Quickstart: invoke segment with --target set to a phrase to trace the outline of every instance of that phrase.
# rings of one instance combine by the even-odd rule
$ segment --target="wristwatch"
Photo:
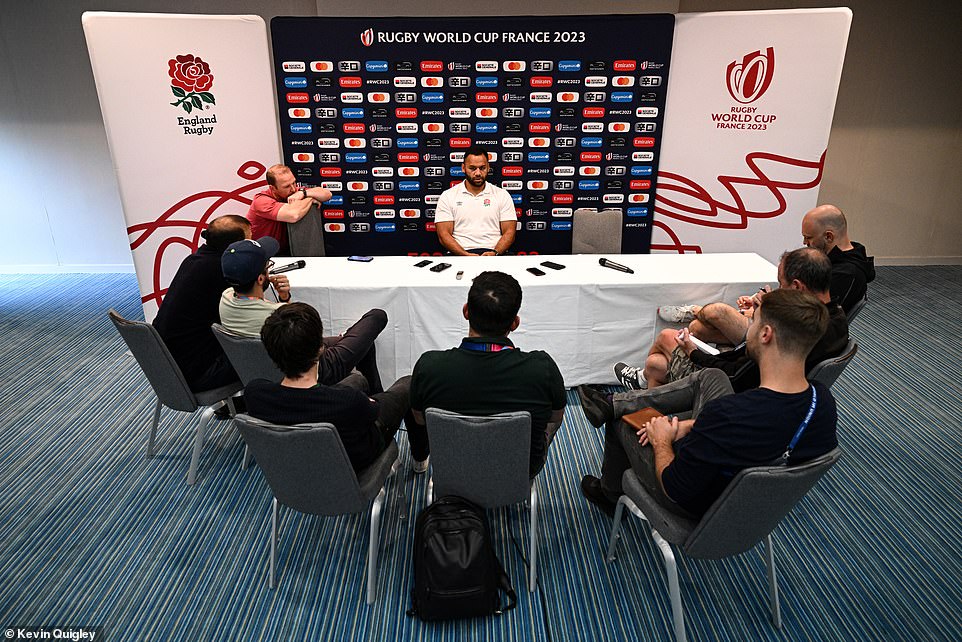
[[[307,198],[308,196],[306,188],[303,188],[299,191],[301,191],[304,198]]]

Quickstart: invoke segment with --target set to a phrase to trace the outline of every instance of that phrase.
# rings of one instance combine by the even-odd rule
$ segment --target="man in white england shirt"
[[[442,247],[453,255],[466,256],[484,256],[504,254],[513,244],[516,232],[517,216],[513,201],[508,192],[486,181],[490,167],[486,150],[474,145],[465,152],[462,167],[466,178],[463,182],[443,192],[438,199],[435,216],[437,234]]]

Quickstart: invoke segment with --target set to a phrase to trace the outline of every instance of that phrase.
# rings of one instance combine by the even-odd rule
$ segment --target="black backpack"
[[[485,511],[466,499],[454,496],[447,496],[438,499],[419,514],[416,524],[413,555],[414,559],[415,585],[412,591],[412,608],[406,613],[426,621],[473,617],[501,613],[515,607],[517,599],[509,578],[492,548]],[[505,591],[509,599],[508,607],[502,608],[498,589]]]

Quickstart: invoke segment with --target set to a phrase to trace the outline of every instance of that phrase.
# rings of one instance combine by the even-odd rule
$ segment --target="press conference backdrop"
[[[84,26],[147,320],[152,318],[180,261],[200,244],[199,232],[213,216],[246,213],[252,195],[265,186],[265,168],[282,159],[301,169],[341,168],[341,176],[312,176],[309,180],[342,182],[341,198],[365,196],[365,204],[329,204],[328,210],[343,209],[344,219],[328,218],[328,238],[338,244],[362,236],[361,253],[378,254],[380,245],[404,238],[402,252],[437,249],[429,229],[431,203],[402,201],[420,193],[399,188],[401,181],[419,181],[425,200],[458,176],[451,138],[496,139],[498,180],[523,181],[511,194],[521,200],[523,230],[517,246],[521,251],[568,252],[567,210],[582,205],[623,207],[626,252],[656,251],[683,252],[755,251],[774,262],[783,250],[798,245],[800,216],[816,204],[852,12],[845,8],[676,15],[672,43],[670,16],[551,17],[456,21],[417,19],[417,25],[445,24],[443,40],[399,42],[382,28],[395,20],[368,18],[354,32],[334,28],[340,19],[306,20],[331,27],[304,39],[275,43],[276,80],[301,77],[312,86],[275,87],[264,22],[259,17],[86,12]],[[345,139],[365,139],[364,163],[346,163]],[[322,88],[341,100],[343,93],[362,93],[362,103],[316,103]],[[458,42],[463,33],[500,34],[501,44]],[[353,54],[314,55],[342,37]],[[446,102],[445,114],[423,114],[443,108],[433,101],[440,92],[446,101],[467,92],[467,103]],[[337,138],[337,149],[287,144]],[[320,153],[341,153],[341,163],[318,163]],[[358,72],[338,72],[333,64],[358,61]],[[391,94],[388,106],[375,106],[368,94]],[[308,103],[287,103],[287,93],[308,93]],[[415,93],[419,102],[397,104],[396,93]],[[293,162],[293,153],[316,154],[314,163]],[[419,147],[398,149],[399,138],[417,138]],[[364,108],[364,118],[344,117],[343,108]],[[391,148],[375,152],[374,139],[393,139]],[[340,87],[340,77],[361,79],[361,87]],[[375,191],[376,178],[395,183],[393,190]],[[343,189],[348,181],[369,184],[364,192]],[[388,63],[387,71],[368,71],[367,61]],[[369,223],[369,232],[349,232],[350,223]],[[316,117],[320,108],[338,110],[333,119]],[[287,45],[308,48],[303,54],[280,53]],[[454,108],[472,110],[467,118],[451,117]],[[374,167],[394,170],[394,176],[374,176]],[[418,154],[418,161],[398,161],[401,152]],[[394,219],[375,218],[381,210],[395,209]],[[558,139],[575,139],[574,147],[557,147]],[[367,169],[371,174],[344,175],[346,169]],[[375,232],[378,223],[393,224],[393,231]],[[389,153],[389,163],[375,162],[374,154]],[[616,78],[633,79],[634,85],[612,85]],[[439,27],[417,26],[409,29],[424,34]],[[290,127],[311,123],[310,135]],[[393,203],[375,203],[375,196],[393,197]],[[438,137],[443,146],[427,148],[427,141]],[[428,168],[443,168],[446,174],[429,176]],[[396,70],[403,62],[412,62],[411,72]],[[619,180],[627,202],[617,202]],[[363,84],[384,77],[391,85]],[[545,38],[562,42],[512,42]],[[350,212],[370,212],[370,217],[350,217]],[[587,100],[605,92],[605,103]],[[315,85],[330,76],[331,88]],[[279,115],[274,97],[285,101]],[[284,62],[305,63],[285,70]]]
[[[648,252],[675,16],[664,14],[637,15],[446,18],[275,18],[270,22],[284,158],[303,183],[328,187],[335,196],[323,209],[327,255],[427,253],[439,251],[433,216],[440,192],[462,181],[461,162],[465,148],[475,143],[488,150],[493,170],[488,180],[511,192],[520,224],[513,250],[523,253],[570,253],[573,210],[581,207],[622,209],[624,225],[623,252]]]

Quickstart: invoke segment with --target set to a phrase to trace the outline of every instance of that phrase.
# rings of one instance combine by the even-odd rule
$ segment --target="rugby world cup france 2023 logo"
[[[205,105],[215,105],[214,95],[208,90],[212,87],[214,79],[208,64],[199,57],[192,54],[182,54],[168,61],[171,90],[177,100],[169,104],[184,109],[188,114],[195,110],[202,110]]]
[[[768,90],[773,78],[775,67],[774,47],[768,47],[764,53],[759,50],[746,54],[741,61],[735,59],[728,65],[726,77],[728,91],[734,100],[743,104],[749,104],[759,99]]]
[[[368,28],[360,34],[360,38],[361,42],[365,47],[369,47],[373,44],[374,38],[374,33],[372,28]]]

